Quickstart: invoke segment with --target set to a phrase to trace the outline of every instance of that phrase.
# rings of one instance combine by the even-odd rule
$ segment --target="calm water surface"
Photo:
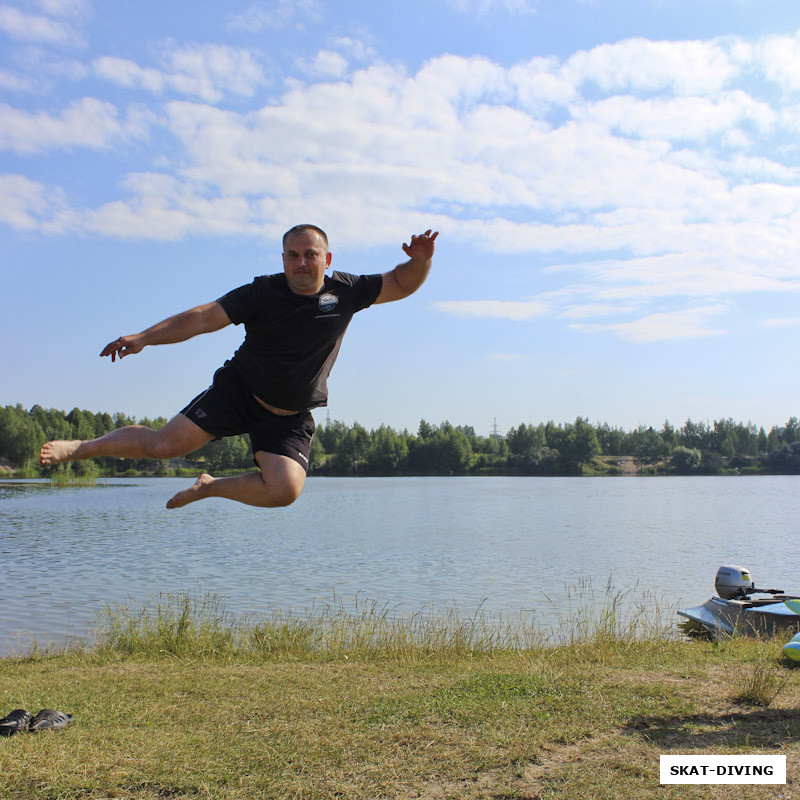
[[[214,499],[171,512],[163,505],[174,492],[192,483],[186,479],[118,479],[90,488],[53,488],[46,484],[0,485],[0,655],[18,648],[20,635],[47,641],[82,635],[106,603],[141,603],[154,593],[184,590],[219,593],[235,614],[257,615],[277,609],[300,612],[336,597],[349,604],[356,596],[413,613],[424,607],[453,607],[469,614],[481,605],[490,612],[533,611],[546,617],[566,596],[566,589],[590,581],[601,598],[609,579],[619,591],[650,592],[666,605],[701,602],[713,593],[713,578],[720,563],[749,566],[757,584],[800,591],[800,476],[696,478],[470,478],[310,479],[300,500],[288,509],[260,510]]]

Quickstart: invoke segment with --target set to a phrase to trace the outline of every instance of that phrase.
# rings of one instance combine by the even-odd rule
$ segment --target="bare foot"
[[[167,502],[166,506],[168,509],[179,508],[208,496],[202,489],[214,482],[215,479],[209,474],[204,473],[200,475],[194,485],[187,489],[181,491],[176,494]]]
[[[54,440],[44,444],[40,451],[39,458],[41,465],[50,465],[68,461],[81,444],[80,440],[67,441],[61,440]]]

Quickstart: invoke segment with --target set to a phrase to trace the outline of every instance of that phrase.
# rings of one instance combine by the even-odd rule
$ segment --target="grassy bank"
[[[369,604],[354,613],[326,606],[307,618],[279,614],[256,622],[233,619],[215,598],[160,597],[144,608],[110,608],[100,621],[89,645],[58,653],[36,652],[0,662],[0,691],[5,709],[53,707],[75,714],[75,725],[63,732],[0,738],[0,797],[16,799],[207,798],[497,798],[794,798],[800,774],[800,674],[781,658],[780,641],[685,642],[648,620],[627,619],[612,605],[597,614],[577,614],[555,638],[521,618],[505,620],[420,613],[406,620]],[[659,786],[660,753],[726,753],[787,754],[788,786]]]

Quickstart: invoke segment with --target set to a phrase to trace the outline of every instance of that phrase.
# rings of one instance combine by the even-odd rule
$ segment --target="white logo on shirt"
[[[334,309],[338,303],[338,299],[334,294],[326,293],[319,298],[319,308],[324,312],[328,312]]]

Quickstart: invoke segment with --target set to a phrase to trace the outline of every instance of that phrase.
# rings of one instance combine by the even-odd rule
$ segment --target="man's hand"
[[[404,251],[412,261],[426,261],[432,258],[434,253],[434,242],[438,235],[438,231],[433,233],[430,229],[420,235],[412,235],[410,244],[403,244],[402,247]]]
[[[141,339],[141,334],[121,336],[115,340],[106,345],[100,354],[101,357],[110,356],[113,363],[118,356],[121,359],[127,355],[139,353],[144,348],[144,343]]]
[[[430,229],[419,235],[412,235],[410,244],[403,244],[402,248],[410,260],[404,264],[400,264],[391,271],[383,274],[383,281],[382,288],[375,303],[379,304],[404,299],[416,291],[424,282],[430,270],[438,231],[433,233]]]

